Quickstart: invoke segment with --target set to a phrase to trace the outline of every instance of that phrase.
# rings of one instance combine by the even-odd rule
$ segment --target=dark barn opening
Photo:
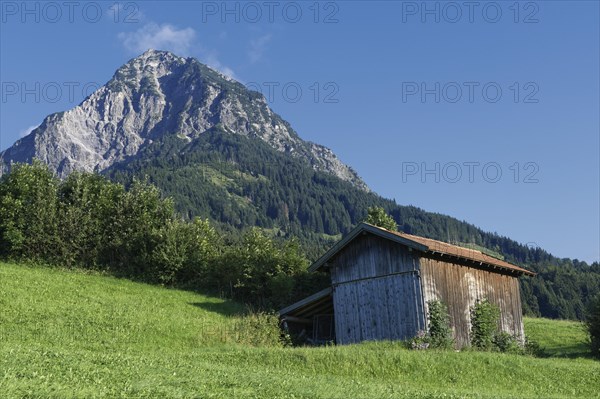
[[[289,333],[312,344],[317,345],[324,344],[335,341],[335,324],[332,291],[330,287],[315,294],[280,311],[282,326]]]

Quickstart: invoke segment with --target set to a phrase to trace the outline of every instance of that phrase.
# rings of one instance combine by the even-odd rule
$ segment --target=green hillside
[[[598,397],[600,382],[600,363],[584,357],[581,348],[585,336],[578,323],[531,319],[526,319],[526,332],[540,343],[552,357],[543,358],[493,353],[465,352],[408,351],[398,343],[372,343],[342,347],[302,348],[287,348],[258,343],[248,339],[252,324],[244,323],[243,309],[237,304],[199,294],[146,285],[103,275],[56,269],[0,264],[0,390],[2,397],[42,397],[47,398],[102,397],[303,398],[471,397],[492,398],[512,397],[550,398]]]
[[[115,181],[128,184],[135,178],[146,178],[167,196],[172,197],[179,213],[190,219],[195,216],[209,219],[234,236],[240,234],[240,230],[253,226],[262,227],[281,237],[299,237],[309,258],[314,260],[333,244],[336,237],[349,231],[365,217],[369,207],[380,206],[394,217],[400,230],[409,233],[477,248],[528,268],[538,273],[537,279],[522,279],[524,309],[527,314],[552,318],[582,319],[590,298],[600,290],[600,267],[597,263],[591,266],[576,260],[557,258],[540,248],[531,248],[494,233],[485,232],[473,225],[445,215],[427,212],[414,206],[402,206],[393,201],[362,190],[326,173],[317,172],[303,160],[278,152],[262,141],[223,131],[217,126],[190,142],[173,135],[163,137],[142,150],[140,156],[109,169],[105,174]]]

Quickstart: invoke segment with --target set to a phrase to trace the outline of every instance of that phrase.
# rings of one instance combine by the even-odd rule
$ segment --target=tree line
[[[145,182],[136,180],[126,189],[123,185],[111,182],[98,174],[74,173],[62,181],[56,178],[45,165],[35,161],[33,165],[18,164],[0,182],[0,255],[3,259],[106,271],[115,275],[147,282],[192,289],[208,290],[263,308],[279,308],[305,296],[327,283],[323,275],[306,273],[308,262],[296,240],[276,240],[257,228],[247,229],[242,235],[233,236],[222,233],[206,219],[183,220],[175,211],[172,199],[163,197],[157,188]]]
[[[530,248],[497,234],[484,232],[472,225],[444,215],[426,212],[414,206],[399,206],[394,202],[354,188],[348,183],[305,167],[262,144],[232,135],[208,135],[188,148],[176,142],[165,142],[159,153],[145,167],[140,159],[127,168],[110,171],[111,181],[100,175],[76,173],[60,182],[43,165],[21,165],[0,180],[0,257],[16,259],[26,259],[64,265],[109,270],[113,273],[162,284],[195,286],[220,292],[239,299],[277,306],[316,292],[325,279],[305,274],[305,265],[316,258],[364,217],[370,207],[379,207],[392,216],[400,231],[454,243],[471,243],[502,253],[507,260],[539,273],[536,277],[520,279],[524,314],[543,317],[583,320],[593,297],[600,291],[600,265],[558,258],[539,248]],[[270,250],[268,254],[260,254],[261,245]],[[269,290],[256,290],[259,285],[268,286]],[[260,257],[268,256],[273,262],[264,262]],[[132,173],[139,166],[141,173]],[[272,243],[265,246],[261,239]]]

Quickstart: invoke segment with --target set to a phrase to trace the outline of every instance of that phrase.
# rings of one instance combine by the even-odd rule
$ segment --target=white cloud
[[[177,29],[174,25],[166,24],[159,25],[155,23],[149,23],[134,32],[122,32],[117,35],[126,49],[136,54],[141,53],[149,49],[164,50],[172,51],[178,55],[183,56],[188,55],[196,37],[196,31],[191,28]]]
[[[240,81],[239,80],[239,78],[237,78],[234,71],[230,68],[226,66],[221,67],[223,68],[216,67],[220,72],[232,79]]]
[[[255,63],[262,59],[263,55],[266,50],[267,45],[271,39],[271,34],[267,34],[258,38],[251,40],[249,45],[248,54],[251,63]]]
[[[122,32],[117,35],[119,39],[127,50],[136,55],[138,55],[149,49],[173,51],[176,55],[183,56],[193,56],[192,51],[200,55],[200,60],[221,73],[233,79],[239,80],[231,68],[221,63],[217,57],[215,52],[204,49],[196,40],[196,31],[192,28],[179,29],[173,25],[169,24],[158,24],[150,22],[134,32]],[[226,35],[220,38],[225,39]]]
[[[231,79],[240,80],[236,75],[234,71],[229,67],[221,63],[214,52],[210,52],[204,57],[206,64],[212,68],[220,72]]]
[[[19,137],[22,138],[28,135],[40,125],[33,125],[31,126],[30,126],[25,129],[24,129],[19,132]]]

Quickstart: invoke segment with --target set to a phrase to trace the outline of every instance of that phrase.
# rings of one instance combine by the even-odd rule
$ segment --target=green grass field
[[[549,355],[544,358],[493,353],[464,352],[408,351],[399,343],[382,342],[339,347],[303,348],[256,347],[237,343],[235,329],[242,308],[234,303],[193,293],[150,286],[105,276],[53,269],[0,264],[0,397],[17,398],[121,397],[192,398],[442,398],[464,397],[499,398],[555,398],[600,397],[600,362],[585,357],[585,333],[579,323],[538,319],[526,319],[526,332],[543,346]]]

